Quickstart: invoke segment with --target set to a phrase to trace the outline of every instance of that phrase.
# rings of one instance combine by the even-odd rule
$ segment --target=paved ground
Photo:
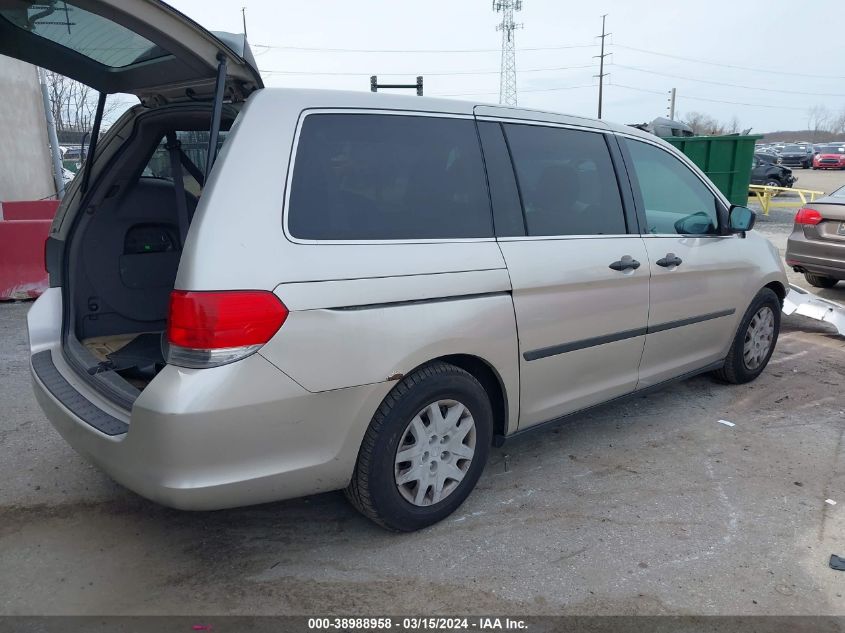
[[[781,341],[769,369],[751,386],[730,388],[703,376],[622,405],[608,406],[565,425],[520,438],[495,451],[478,488],[458,514],[430,529],[411,535],[386,534],[356,514],[339,493],[239,510],[194,514],[163,509],[117,486],[68,448],[37,409],[29,384],[24,319],[28,304],[4,304],[0,314],[0,614],[378,613],[777,614],[845,614],[845,574],[827,568],[830,553],[845,555],[845,402],[842,397],[845,343],[811,320],[786,319]],[[775,212],[758,227],[784,243],[792,212]],[[845,180],[841,174],[819,174],[831,184]],[[845,301],[845,287],[825,293]],[[732,429],[717,422],[720,418],[736,423]]]

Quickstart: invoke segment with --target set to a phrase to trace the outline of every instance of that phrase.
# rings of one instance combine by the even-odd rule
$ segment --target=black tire
[[[765,182],[765,186],[776,187],[780,187],[784,185],[779,181],[774,179],[770,179]]]
[[[422,366],[399,382],[385,398],[371,421],[361,445],[353,477],[345,492],[348,499],[362,514],[386,529],[397,531],[413,531],[426,527],[444,519],[460,506],[475,486],[488,459],[493,433],[493,415],[488,395],[477,379],[466,371],[450,364],[438,361]],[[411,420],[426,407],[439,400],[454,400],[463,404],[472,416],[475,426],[475,451],[463,478],[451,492],[438,502],[423,506],[415,505],[403,497],[398,488],[394,472],[396,455]]]
[[[743,384],[756,379],[765,368],[776,346],[780,326],[782,306],[778,297],[772,289],[762,288],[751,303],[740,323],[723,367],[714,372],[715,376],[722,381],[734,384]],[[759,365],[750,369],[744,358],[744,348],[751,321],[760,310],[765,307],[769,307],[773,313],[774,328],[769,348]]]
[[[804,277],[809,284],[814,287],[827,289],[832,288],[838,283],[838,280],[833,278],[809,273],[804,273]]]

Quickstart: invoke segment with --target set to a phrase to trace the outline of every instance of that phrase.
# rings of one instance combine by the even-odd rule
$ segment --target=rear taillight
[[[270,340],[288,317],[288,310],[279,298],[271,292],[254,290],[232,291],[188,291],[174,290],[171,294],[167,330],[168,348],[167,363],[187,367],[204,368],[222,365],[241,359],[253,353]]]
[[[795,224],[806,225],[818,225],[822,220],[822,215],[817,210],[805,207],[800,209],[797,213],[794,220]]]

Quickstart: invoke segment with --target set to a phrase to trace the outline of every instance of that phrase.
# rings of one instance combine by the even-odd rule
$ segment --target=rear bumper
[[[176,508],[192,510],[211,510],[274,501],[343,488],[350,481],[362,437],[375,409],[394,383],[384,383],[318,393],[308,392],[258,354],[227,366],[198,370],[167,366],[138,397],[130,413],[116,409],[90,392],[66,364],[58,346],[48,348],[50,371],[43,354],[31,369],[36,398],[53,425],[73,448],[124,486],[153,501]],[[39,340],[45,329],[36,322],[44,316],[37,301],[29,314],[34,357],[45,351]],[[92,416],[104,415],[123,425],[114,435],[92,423]],[[65,392],[57,393],[56,376],[65,382]]]
[[[36,371],[33,375],[36,398],[50,421],[72,447],[130,490],[164,505],[185,510],[210,510],[275,501],[343,488],[350,480],[361,440],[371,416],[388,389],[380,385],[339,390],[320,394],[308,393],[257,354],[252,356],[220,376],[207,378],[191,372],[210,372],[215,370],[184,370],[168,366],[149,387],[134,406],[126,433],[110,436],[100,431],[55,396]],[[166,385],[145,398],[156,381]]]
[[[808,272],[841,280],[845,280],[845,242],[838,243],[816,240],[808,240],[802,230],[794,230],[788,239],[785,257],[788,266],[795,268],[802,272]]]

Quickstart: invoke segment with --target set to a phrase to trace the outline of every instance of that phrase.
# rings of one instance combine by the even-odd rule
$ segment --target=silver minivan
[[[731,204],[690,161],[663,141],[635,129],[579,117],[458,101],[354,92],[264,89],[243,37],[209,33],[165,4],[150,0],[78,0],[72,3],[0,3],[0,51],[71,76],[105,93],[133,93],[141,100],[99,137],[99,116],[85,167],[62,201],[45,249],[51,288],[32,306],[28,317],[34,390],[49,419],[74,448],[127,487],[163,505],[198,510],[232,507],[342,489],[361,512],[386,528],[411,531],[442,520],[472,492],[493,445],[591,407],[707,371],[730,383],[750,382],[763,371],[776,344],[787,281],[777,251],[752,229],[754,213]]]

